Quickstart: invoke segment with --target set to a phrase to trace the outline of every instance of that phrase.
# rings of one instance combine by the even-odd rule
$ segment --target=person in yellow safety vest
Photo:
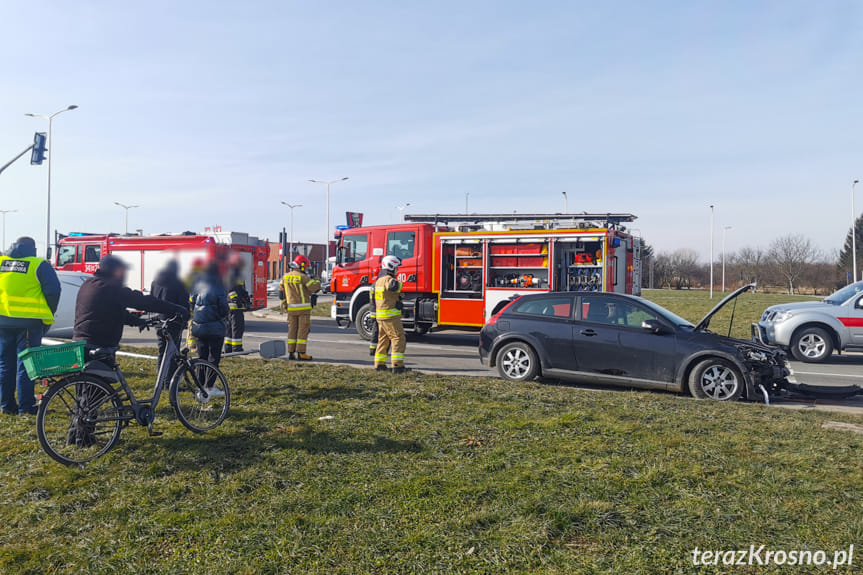
[[[229,312],[227,320],[227,331],[224,346],[224,353],[243,352],[243,339],[245,328],[245,322],[244,315],[246,311],[252,308],[252,303],[243,278],[243,271],[245,264],[240,253],[234,253],[230,262],[229,288],[228,293]]]
[[[291,264],[292,270],[284,276],[280,285],[280,296],[286,303],[289,327],[288,340],[288,360],[295,360],[308,361],[314,359],[307,354],[307,340],[311,324],[312,295],[320,289],[321,285],[320,281],[309,278],[306,272],[311,265],[311,263],[306,256],[298,255]]]
[[[402,315],[402,283],[395,278],[396,272],[402,262],[396,256],[388,255],[381,260],[381,272],[373,287],[377,322],[378,326],[378,344],[375,355],[375,369],[380,370],[386,370],[387,353],[390,349],[392,373],[399,374],[405,372],[404,361],[404,355],[406,344],[406,339],[401,319]]]
[[[49,262],[37,257],[35,242],[31,237],[21,237],[13,244],[7,255],[0,257],[0,409],[4,414],[17,415],[33,415],[37,410],[33,384],[17,354],[29,347],[39,347],[46,326],[53,323],[61,292],[61,284],[54,269]]]

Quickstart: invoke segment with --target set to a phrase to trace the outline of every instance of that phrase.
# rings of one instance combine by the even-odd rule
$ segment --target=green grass
[[[697,322],[728,294],[715,292],[712,301],[709,297],[709,292],[701,290],[644,290],[642,296],[660,305],[693,323]],[[766,308],[774,305],[799,301],[810,301],[820,299],[814,297],[756,293],[745,293],[738,296],[731,335],[746,339],[750,338],[750,325],[758,321]],[[729,302],[711,322],[710,331],[727,334],[734,302]]]
[[[150,439],[138,425],[125,430],[116,449],[83,469],[62,467],[39,451],[32,417],[0,419],[0,573],[16,573],[605,573],[721,573],[689,564],[691,548],[738,548],[764,544],[775,549],[838,549],[863,542],[863,473],[859,472],[863,436],[821,429],[827,418],[862,423],[860,416],[789,411],[757,405],[698,402],[657,392],[600,392],[537,384],[514,385],[496,379],[411,375],[400,377],[344,367],[233,359],[223,362],[234,390],[231,417],[217,431],[199,436],[183,429],[163,403],[156,426],[165,436]],[[124,359],[124,366],[142,390],[153,375],[152,362]],[[754,569],[726,568],[725,572],[756,573]]]

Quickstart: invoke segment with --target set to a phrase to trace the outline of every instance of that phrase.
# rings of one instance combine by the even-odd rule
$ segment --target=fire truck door
[[[417,256],[416,231],[398,231],[396,232],[389,232],[387,236],[386,255],[393,255],[397,257],[401,260],[401,265],[398,271],[397,279],[403,283],[405,291],[416,291],[417,281]],[[373,282],[373,277],[369,279]]]

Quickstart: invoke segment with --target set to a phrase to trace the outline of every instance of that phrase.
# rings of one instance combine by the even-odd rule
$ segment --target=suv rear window
[[[530,299],[516,304],[513,311],[516,313],[535,316],[553,317],[563,319],[567,319],[571,318],[572,308],[572,297],[555,297],[549,298]]]

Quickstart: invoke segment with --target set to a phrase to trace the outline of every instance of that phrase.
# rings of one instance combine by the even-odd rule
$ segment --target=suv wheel
[[[744,387],[743,374],[729,361],[719,358],[711,358],[697,364],[691,372],[688,383],[691,394],[697,399],[711,399],[719,401],[729,401],[739,399],[743,393]]]
[[[506,345],[498,352],[496,362],[499,374],[503,378],[512,381],[528,381],[533,379],[539,374],[539,362],[537,357],[531,346],[523,342],[515,342]]]
[[[833,354],[833,340],[829,332],[822,328],[811,326],[798,331],[792,339],[791,346],[791,350],[792,354],[797,360],[808,363],[818,363],[826,361]]]

